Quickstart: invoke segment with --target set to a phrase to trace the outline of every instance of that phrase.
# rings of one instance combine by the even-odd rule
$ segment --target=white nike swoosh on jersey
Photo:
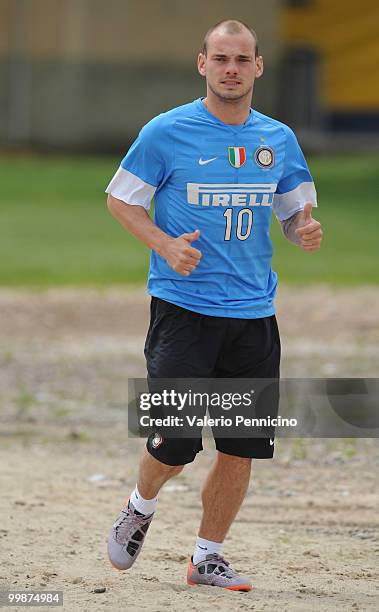
[[[213,158],[209,158],[211,159],[203,160],[201,157],[198,162],[200,166],[201,165],[205,165],[217,159],[219,157],[215,157]]]
[[[270,438],[270,445],[274,445],[274,439]]]

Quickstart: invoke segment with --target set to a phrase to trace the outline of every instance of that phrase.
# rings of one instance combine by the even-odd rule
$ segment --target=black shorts
[[[275,315],[257,319],[245,319],[209,316],[190,311],[158,298],[153,297],[151,301],[151,319],[145,344],[148,378],[279,378],[280,366],[280,337]],[[203,449],[201,436],[196,438],[163,438],[157,430],[150,435],[147,441],[147,448],[150,454],[158,460],[168,465],[182,465],[193,461],[197,453]],[[226,454],[248,458],[272,458],[274,450],[273,438],[220,438],[214,437],[217,450]]]

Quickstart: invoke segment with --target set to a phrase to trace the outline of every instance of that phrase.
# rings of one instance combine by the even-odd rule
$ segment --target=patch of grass
[[[345,459],[350,459],[356,456],[357,454],[356,440],[352,438],[344,438],[346,439],[341,439],[342,453]]]
[[[14,351],[10,348],[5,348],[7,349],[3,349],[0,353],[0,361],[1,365],[5,366],[10,364],[13,362],[14,358]]]
[[[50,411],[55,417],[60,418],[64,418],[71,414],[72,411],[70,409],[62,407],[55,407]]]
[[[291,450],[292,456],[293,459],[298,460],[303,460],[307,459],[308,454],[306,441],[302,438],[295,438],[293,441]]]
[[[15,399],[15,403],[18,409],[19,413],[19,414],[24,413],[34,404],[36,403],[36,397],[31,393],[26,390],[21,390]]]
[[[284,544],[286,545],[291,544],[292,540],[289,536],[285,535],[281,535],[278,537],[278,541],[280,544]]]
[[[120,227],[107,210],[105,188],[117,167],[116,160],[92,158],[31,157],[26,159],[1,159],[0,178],[3,192],[2,219],[0,230],[0,284],[9,286],[100,285],[143,282],[148,270],[148,250]]]
[[[89,442],[93,439],[92,438],[87,432],[75,430],[71,430],[67,435],[68,440],[80,443],[85,443]]]
[[[1,157],[0,178],[2,189],[2,201],[0,232],[0,286],[46,287],[56,285],[76,285],[101,286],[145,283],[149,260],[148,250],[118,224],[106,209],[104,189],[118,166],[119,160],[98,157],[31,156],[27,157]],[[285,240],[275,219],[272,225],[274,248],[273,266],[282,282],[304,284],[318,282],[338,285],[377,284],[379,280],[377,265],[379,250],[377,236],[379,221],[379,208],[376,201],[379,190],[379,157],[373,154],[369,156],[331,156],[310,158],[309,163],[318,190],[319,208],[314,214],[323,224],[325,235],[323,249],[317,253],[305,253]]]

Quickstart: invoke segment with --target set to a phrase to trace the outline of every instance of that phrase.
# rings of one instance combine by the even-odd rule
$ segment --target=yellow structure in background
[[[320,54],[322,63],[322,85],[321,98],[326,107],[335,112],[366,112],[371,113],[379,110],[379,0],[313,0],[302,6],[287,8],[283,13],[283,29],[285,43],[290,46],[311,46]]]

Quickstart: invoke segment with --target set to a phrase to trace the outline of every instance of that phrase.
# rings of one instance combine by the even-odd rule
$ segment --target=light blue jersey
[[[289,127],[254,110],[243,125],[227,125],[209,113],[200,98],[191,103],[174,109],[151,120],[143,129],[123,160],[106,191],[124,202],[149,208],[153,195],[155,204],[155,224],[173,238],[200,228],[200,238],[191,244],[202,252],[202,257],[196,269],[187,278],[173,271],[161,256],[152,251],[148,283],[148,293],[187,309],[206,315],[250,319],[273,315],[277,278],[271,267],[272,247],[269,233],[273,210],[280,222],[303,209],[306,202],[317,205],[314,184],[302,152],[293,133]]]

